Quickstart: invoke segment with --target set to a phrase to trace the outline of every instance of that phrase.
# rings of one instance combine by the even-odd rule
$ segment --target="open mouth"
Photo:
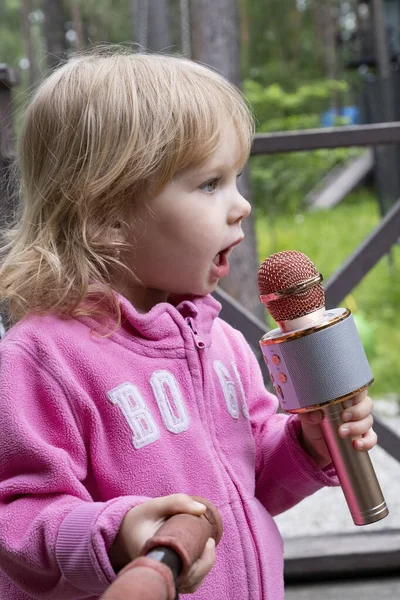
[[[223,251],[219,253],[214,257],[213,262],[214,264],[218,266],[221,262],[221,254],[225,251]]]
[[[220,266],[221,264],[225,264],[233,248],[233,246],[231,246],[221,251],[214,257],[213,262],[216,266]]]
[[[212,261],[216,268],[215,271],[218,277],[224,277],[228,275],[229,271],[229,257],[234,247],[242,241],[244,236],[243,236],[234,243],[224,249],[217,254]]]

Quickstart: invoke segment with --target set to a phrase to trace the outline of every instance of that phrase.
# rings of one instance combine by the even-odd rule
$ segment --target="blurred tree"
[[[131,0],[132,31],[133,41],[138,44],[144,49],[147,45],[148,35],[148,17],[149,19],[148,3],[142,0]]]
[[[191,42],[190,19],[190,0],[180,0],[179,8],[180,16],[180,42],[181,52],[187,57],[191,57]]]
[[[84,49],[86,45],[84,37],[83,26],[80,4],[79,0],[70,0],[71,6],[72,19],[75,35],[75,45],[77,50],[79,51]]]
[[[24,47],[24,51],[28,60],[29,64],[28,86],[31,88],[39,78],[39,72],[37,63],[37,59],[33,42],[31,17],[32,9],[32,4],[31,0],[21,0],[21,14],[22,36]]]
[[[171,44],[169,52],[179,52],[187,57],[191,57],[191,36],[190,13],[191,0],[168,0],[168,18],[170,33],[170,44]]]
[[[313,3],[313,9],[315,21],[316,37],[319,38],[319,43],[323,50],[323,55],[324,59],[326,76],[331,80],[338,80],[340,76],[339,71],[339,61],[337,45],[339,25],[338,20],[338,0],[320,0]],[[339,112],[341,103],[339,94],[335,93],[332,97],[332,108]]]
[[[146,0],[148,7],[148,35],[147,46],[150,51],[155,52],[170,52],[171,40],[168,5],[168,0]]]
[[[241,87],[241,80],[238,13],[236,0],[197,0],[191,4],[192,45],[192,54],[194,59],[211,66],[222,73],[237,86]],[[236,249],[231,258],[232,275],[221,281],[221,286],[234,298],[240,302],[255,315],[263,319],[264,311],[258,297],[258,287],[257,282],[258,262],[254,226],[254,219],[252,215],[243,222],[243,229],[246,235],[245,241]],[[247,170],[243,176],[240,184],[242,194],[249,199],[250,194]]]
[[[247,54],[248,58],[245,64],[245,74],[263,83],[274,82],[282,85],[289,90],[295,88],[299,82],[305,79],[320,78],[323,74],[323,68],[320,43],[315,34],[313,18],[313,0],[284,0],[241,0],[241,15],[246,15],[247,25]]]
[[[21,6],[19,0],[7,0],[9,1],[0,3],[0,63],[5,63],[14,68],[21,68],[19,63],[25,54],[25,50],[23,47],[23,37],[21,34]]]
[[[67,49],[67,42],[65,32],[65,27],[66,17],[63,0],[43,0],[43,10],[45,18],[44,25],[44,32],[47,54],[47,62],[49,69],[55,68],[65,56]]]

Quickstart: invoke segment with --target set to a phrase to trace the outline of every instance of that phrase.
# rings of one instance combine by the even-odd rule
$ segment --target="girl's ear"
[[[124,243],[126,242],[126,234],[124,224],[121,222],[117,222],[114,226],[110,228],[109,233],[109,237],[111,242]]]

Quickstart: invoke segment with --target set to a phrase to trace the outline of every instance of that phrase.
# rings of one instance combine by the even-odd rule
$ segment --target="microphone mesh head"
[[[261,265],[258,272],[258,281],[260,296],[267,295],[292,288],[320,274],[310,259],[300,251],[283,251],[269,256]],[[272,317],[277,321],[292,320],[313,312],[324,306],[325,302],[325,296],[323,286],[319,283],[304,291],[295,292],[291,295],[267,302],[266,306]]]

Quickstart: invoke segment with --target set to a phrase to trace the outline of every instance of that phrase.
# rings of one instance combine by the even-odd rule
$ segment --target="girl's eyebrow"
[[[186,178],[190,180],[198,179],[202,179],[213,175],[214,174],[218,174],[222,169],[216,166],[216,167],[205,168],[203,167],[193,167],[183,171],[178,174],[178,178]]]
[[[211,164],[208,166],[205,165],[199,168],[197,172],[200,176],[203,175],[216,172],[217,173],[234,170],[241,170],[241,162],[232,162],[234,163],[228,162],[230,163],[225,163]]]
[[[208,166],[205,164],[201,166],[197,167],[196,166],[185,169],[176,175],[176,179],[184,177],[190,179],[196,179],[220,174],[226,172],[224,171],[236,170],[240,173],[243,169],[243,164],[241,160],[236,162],[220,163],[211,164]]]

